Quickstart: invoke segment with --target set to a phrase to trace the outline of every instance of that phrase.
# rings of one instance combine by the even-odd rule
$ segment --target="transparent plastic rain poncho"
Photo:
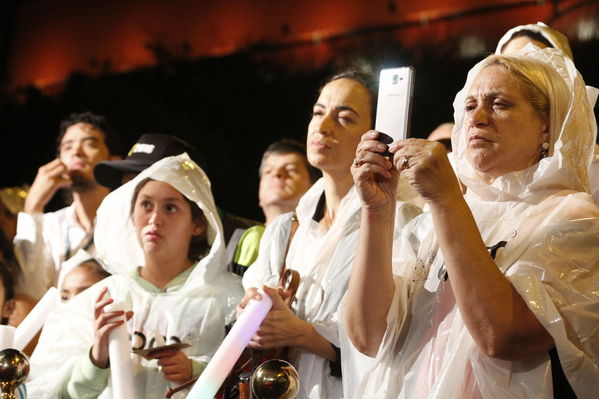
[[[72,369],[82,356],[88,356],[93,342],[93,304],[101,288],[107,286],[114,300],[124,301],[129,309],[135,312],[128,324],[129,335],[133,334],[132,346],[146,348],[156,345],[156,336],[164,336],[166,344],[180,341],[192,345],[184,350],[187,356],[200,362],[207,362],[219,346],[225,334],[225,326],[234,319],[236,305],[243,295],[240,279],[226,272],[225,254],[222,227],[214,202],[207,176],[186,154],[164,159],[151,166],[131,181],[107,196],[98,212],[95,239],[99,254],[115,275],[101,281],[66,304],[62,304],[48,317],[38,345],[32,357],[31,380],[28,384],[30,397],[40,398],[55,397],[71,374]],[[132,278],[132,269],[143,264],[143,253],[137,241],[130,217],[130,204],[135,187],[145,178],[166,182],[199,206],[208,221],[208,233],[209,253],[198,262],[181,288],[170,292],[153,293],[147,291]],[[156,360],[148,361],[133,354],[136,398],[164,398],[165,391],[171,385],[158,370]],[[99,397],[112,398],[109,378],[108,386]],[[185,397],[187,391],[182,391],[174,397]]]
[[[299,225],[287,252],[286,264],[287,268],[297,270],[300,274],[301,278],[293,308],[298,317],[311,323],[319,334],[337,347],[340,346],[336,311],[346,290],[357,245],[361,211],[361,202],[353,186],[340,203],[334,222],[328,230],[324,230],[313,218],[315,211],[324,191],[324,177],[313,185],[302,197],[296,209]],[[246,289],[250,287],[259,287],[265,284],[276,286],[287,246],[291,224],[291,214],[283,214],[268,225],[262,238],[259,256],[255,262],[244,275],[243,282]],[[342,382],[339,378],[332,376],[329,361],[312,353],[297,349],[291,352],[290,357],[300,376],[300,389],[297,399],[342,398]],[[420,212],[420,208],[403,202],[398,202],[396,212],[396,225],[399,229]]]
[[[495,262],[553,338],[565,375],[579,398],[596,398],[599,391],[599,211],[588,192],[588,167],[591,160],[596,132],[594,115],[588,103],[584,83],[571,61],[559,50],[528,47],[514,57],[525,57],[543,65],[546,71],[544,76],[551,105],[550,114],[550,155],[527,169],[507,174],[488,184],[478,179],[475,169],[466,161],[465,98],[484,61],[471,69],[464,89],[457,94],[454,104],[456,124],[452,136],[456,172],[467,188],[465,198],[471,209],[485,243],[490,247],[504,240],[507,244],[496,252]],[[430,214],[422,214],[404,228],[402,236],[394,242],[393,265],[396,286],[394,298],[387,317],[388,327],[375,360],[376,365],[362,375],[362,379],[356,383],[354,398],[458,399],[471,398],[553,398],[550,357],[545,353],[523,361],[508,361],[491,358],[478,348],[466,327],[447,284],[443,284],[443,259],[438,247]]]
[[[495,53],[500,55],[503,48],[511,39],[514,34],[524,31],[530,31],[539,34],[549,42],[553,47],[562,50],[571,60],[573,56],[567,37],[560,32],[552,28],[541,22],[537,23],[517,26],[505,33],[499,41]],[[589,172],[590,184],[590,191],[597,204],[599,204],[599,145],[595,144],[593,161],[592,161]],[[594,108],[599,93],[599,89],[591,86],[586,87],[588,99],[591,109]]]

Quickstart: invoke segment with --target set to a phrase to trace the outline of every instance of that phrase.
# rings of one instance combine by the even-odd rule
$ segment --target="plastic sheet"
[[[131,348],[145,349],[155,347],[161,336],[166,344],[181,342],[189,344],[183,351],[189,358],[201,363],[207,363],[225,337],[225,325],[233,321],[235,316],[235,307],[243,295],[240,279],[226,272],[222,226],[213,200],[209,181],[203,171],[184,154],[163,159],[144,171],[134,179],[107,196],[98,212],[95,240],[99,255],[116,274],[101,281],[65,304],[60,304],[48,317],[37,347],[31,358],[31,380],[28,384],[29,396],[39,398],[51,398],[64,391],[73,369],[79,360],[87,356],[93,343],[93,315],[94,301],[103,287],[108,287],[112,298],[124,303],[126,309],[135,312],[126,327],[132,339]],[[201,208],[208,222],[209,253],[197,263],[181,287],[174,291],[156,292],[145,288],[132,277],[143,258],[129,217],[131,200],[135,188],[139,182],[147,177],[168,183]],[[158,369],[156,360],[148,360],[134,355],[133,375],[136,398],[162,398],[171,384]],[[114,396],[109,384],[97,397],[108,398]],[[184,398],[187,390],[176,394],[175,398]]]
[[[543,64],[551,104],[550,124],[551,147],[549,157],[526,169],[501,176],[490,184],[480,179],[465,157],[464,99],[482,64],[476,65],[469,74],[465,88],[457,95],[454,103],[456,124],[452,137],[456,172],[467,187],[465,198],[477,223],[482,239],[490,247],[504,240],[506,245],[496,252],[495,262],[554,340],[565,376],[579,398],[596,398],[599,387],[599,258],[599,210],[588,193],[588,169],[594,148],[596,125],[584,83],[571,61],[556,49],[539,50],[531,45],[519,55]],[[393,270],[395,277],[395,293],[387,319],[388,327],[372,367],[363,373],[353,398],[428,398],[445,399],[488,398],[553,399],[550,356],[544,353],[524,360],[508,361],[493,358],[481,352],[473,340],[454,301],[451,285],[442,283],[442,255],[435,238],[431,214],[423,214],[403,229],[404,235],[394,242]]]
[[[58,290],[52,286],[38,302],[16,329],[14,335],[14,348],[21,351],[25,348],[42,327],[48,315],[59,302],[60,300]]]

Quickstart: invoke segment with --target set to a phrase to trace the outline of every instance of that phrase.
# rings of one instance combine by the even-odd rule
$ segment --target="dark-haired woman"
[[[289,237],[293,223],[291,214],[281,215],[268,226],[262,239],[259,257],[246,273],[243,280],[246,293],[240,307],[245,305],[256,289],[264,284],[275,285],[284,261],[287,268],[297,270],[302,278],[291,311],[286,307],[278,291],[267,289],[275,304],[250,344],[253,348],[264,349],[291,346],[290,359],[300,373],[300,386],[298,398],[343,398],[340,359],[345,355],[338,350],[340,346],[336,312],[346,289],[357,242],[357,236],[361,212],[361,204],[354,188],[350,168],[360,136],[372,127],[374,95],[366,76],[351,72],[335,76],[324,85],[314,106],[307,134],[307,156],[310,164],[322,171],[323,176],[300,200],[295,212],[299,224],[290,244]],[[419,208],[398,201],[397,206],[397,225],[402,225],[419,213]],[[352,377],[344,376],[343,383]]]

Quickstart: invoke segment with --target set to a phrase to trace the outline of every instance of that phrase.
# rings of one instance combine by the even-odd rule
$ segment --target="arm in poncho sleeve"
[[[86,356],[81,357],[75,366],[69,379],[63,387],[58,398],[75,398],[80,399],[93,398],[97,398],[107,386],[108,377],[110,372],[110,368],[102,369],[95,366],[91,361],[89,351]]]
[[[53,217],[53,214],[36,214],[32,215],[21,212],[18,216],[17,223],[17,229],[14,241],[14,248],[15,254],[22,269],[22,274],[20,277],[17,288],[18,293],[26,295],[37,300],[44,294],[52,282],[48,280],[48,276],[54,274],[55,266],[50,247],[44,236],[44,230],[46,223],[46,219]]]

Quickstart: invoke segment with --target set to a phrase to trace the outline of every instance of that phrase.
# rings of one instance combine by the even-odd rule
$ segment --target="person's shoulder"
[[[266,228],[265,226],[261,225],[257,225],[249,228],[246,231],[240,240],[240,244],[242,242],[253,242],[257,241],[259,242]]]
[[[549,197],[539,204],[544,213],[551,214],[558,214],[560,220],[572,220],[594,218],[599,218],[599,208],[590,193],[569,191],[563,191]]]

